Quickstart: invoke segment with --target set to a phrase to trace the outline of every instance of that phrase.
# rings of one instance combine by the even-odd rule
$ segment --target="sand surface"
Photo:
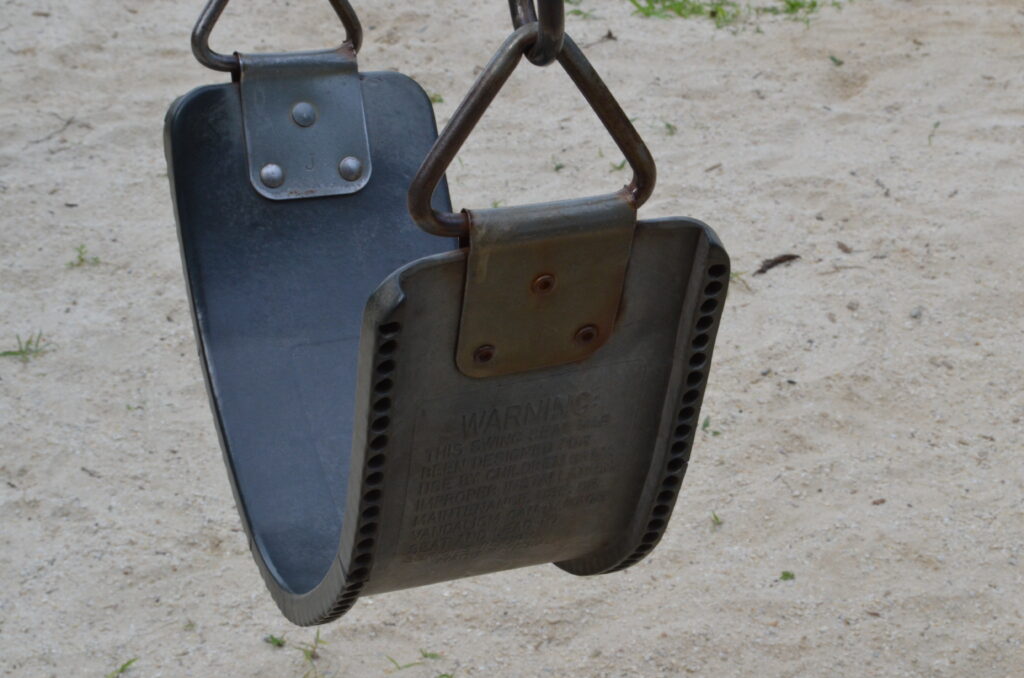
[[[735,272],[704,412],[711,420],[699,437],[674,520],[655,554],[621,574],[581,580],[546,565],[367,599],[322,632],[321,676],[682,676],[960,676],[1006,678],[1024,675],[1024,398],[1024,274],[1024,8],[1019,0],[864,0],[818,13],[809,25],[769,16],[738,31],[717,30],[710,21],[638,19],[625,1],[582,0],[597,18],[570,17],[568,25],[649,143],[658,161],[660,184],[642,216],[690,215],[714,225],[731,251]],[[200,84],[225,80],[192,60],[188,37],[200,0],[5,0],[0,28],[0,349],[40,329],[51,351],[28,362],[0,359],[0,673],[28,677],[101,676],[137,656],[126,676],[302,676],[309,668],[297,646],[315,637],[281,618],[250,559],[229,490],[199,370],[181,271],[161,140],[164,111],[173,98]],[[620,156],[559,69],[523,65],[449,172],[455,205],[513,204],[609,191],[621,185]],[[399,69],[445,100],[435,107],[442,125],[509,28],[505,2],[356,2],[367,32],[359,63],[364,70]],[[213,42],[223,51],[330,46],[340,35],[325,1],[235,0]],[[801,260],[754,277],[762,258],[797,253]],[[80,244],[100,263],[67,268]],[[286,637],[280,650],[262,641],[270,633]]]

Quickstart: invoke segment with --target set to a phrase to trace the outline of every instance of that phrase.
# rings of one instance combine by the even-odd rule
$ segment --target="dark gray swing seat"
[[[577,575],[611,572],[633,565],[653,549],[667,525],[688,460],[729,277],[729,259],[711,228],[690,218],[636,220],[636,210],[653,188],[653,162],[630,124],[571,39],[559,46],[558,58],[613,133],[634,169],[634,184],[616,194],[549,204],[452,214],[442,172],[523,53],[538,39],[537,23],[525,23],[506,43],[438,140],[430,101],[417,84],[396,72],[359,73],[354,64],[360,29],[347,1],[331,0],[350,33],[345,46],[330,52],[227,57],[208,50],[208,35],[227,0],[211,0],[196,29],[196,53],[205,64],[234,73],[233,83],[201,87],[176,101],[167,115],[165,142],[184,267],[203,367],[223,453],[252,552],[270,591],[285,615],[299,625],[323,623],[346,613],[358,596],[550,561]]]

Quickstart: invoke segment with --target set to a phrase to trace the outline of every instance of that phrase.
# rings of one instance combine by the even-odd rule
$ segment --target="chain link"
[[[527,53],[527,57],[534,65],[545,66],[555,61],[562,48],[564,37],[564,0],[537,0],[536,6],[533,0],[509,0],[510,11],[515,30],[533,22],[538,23],[539,30],[537,40]]]

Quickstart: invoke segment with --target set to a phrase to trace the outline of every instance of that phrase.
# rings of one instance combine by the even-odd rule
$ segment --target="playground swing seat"
[[[438,137],[430,99],[412,79],[394,72],[360,72],[355,61],[363,33],[348,0],[330,0],[348,33],[337,50],[281,54],[218,54],[209,48],[209,34],[229,0],[209,0],[193,33],[193,52],[205,66],[232,73],[232,82],[198,88],[174,102],[166,118],[165,144],[184,266],[199,350],[220,442],[252,553],[274,599],[288,619],[299,625],[321,624],[341,616],[362,596],[551,561],[574,575],[609,573],[632,566],[652,551],[666,528],[687,466],[729,279],[729,258],[712,229],[688,217],[637,220],[637,211],[655,188],[654,160],[630,121],[564,28],[563,2],[509,0],[515,27]],[[538,66],[558,61],[611,134],[634,172],[631,184],[612,194],[549,203],[453,213],[443,173],[523,55]]]

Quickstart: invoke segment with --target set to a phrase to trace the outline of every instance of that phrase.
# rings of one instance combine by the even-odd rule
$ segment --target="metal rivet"
[[[279,165],[272,163],[267,163],[260,171],[260,178],[263,184],[270,188],[276,188],[281,186],[284,182],[285,178],[284,171]]]
[[[338,167],[340,175],[347,181],[357,181],[362,175],[362,164],[360,160],[352,156],[347,156],[341,160]]]
[[[481,364],[489,363],[494,358],[495,352],[495,347],[491,345],[482,345],[475,350],[473,357],[475,362]]]
[[[554,275],[548,274],[541,274],[534,279],[531,285],[532,291],[537,294],[543,294],[551,292],[554,288],[556,283],[556,279]]]
[[[579,343],[584,344],[588,344],[594,341],[598,337],[599,331],[596,325],[585,325],[578,330],[575,336],[575,340]]]
[[[300,102],[294,106],[291,113],[293,121],[301,127],[308,127],[314,124],[317,119],[317,112],[313,105],[307,102]]]

